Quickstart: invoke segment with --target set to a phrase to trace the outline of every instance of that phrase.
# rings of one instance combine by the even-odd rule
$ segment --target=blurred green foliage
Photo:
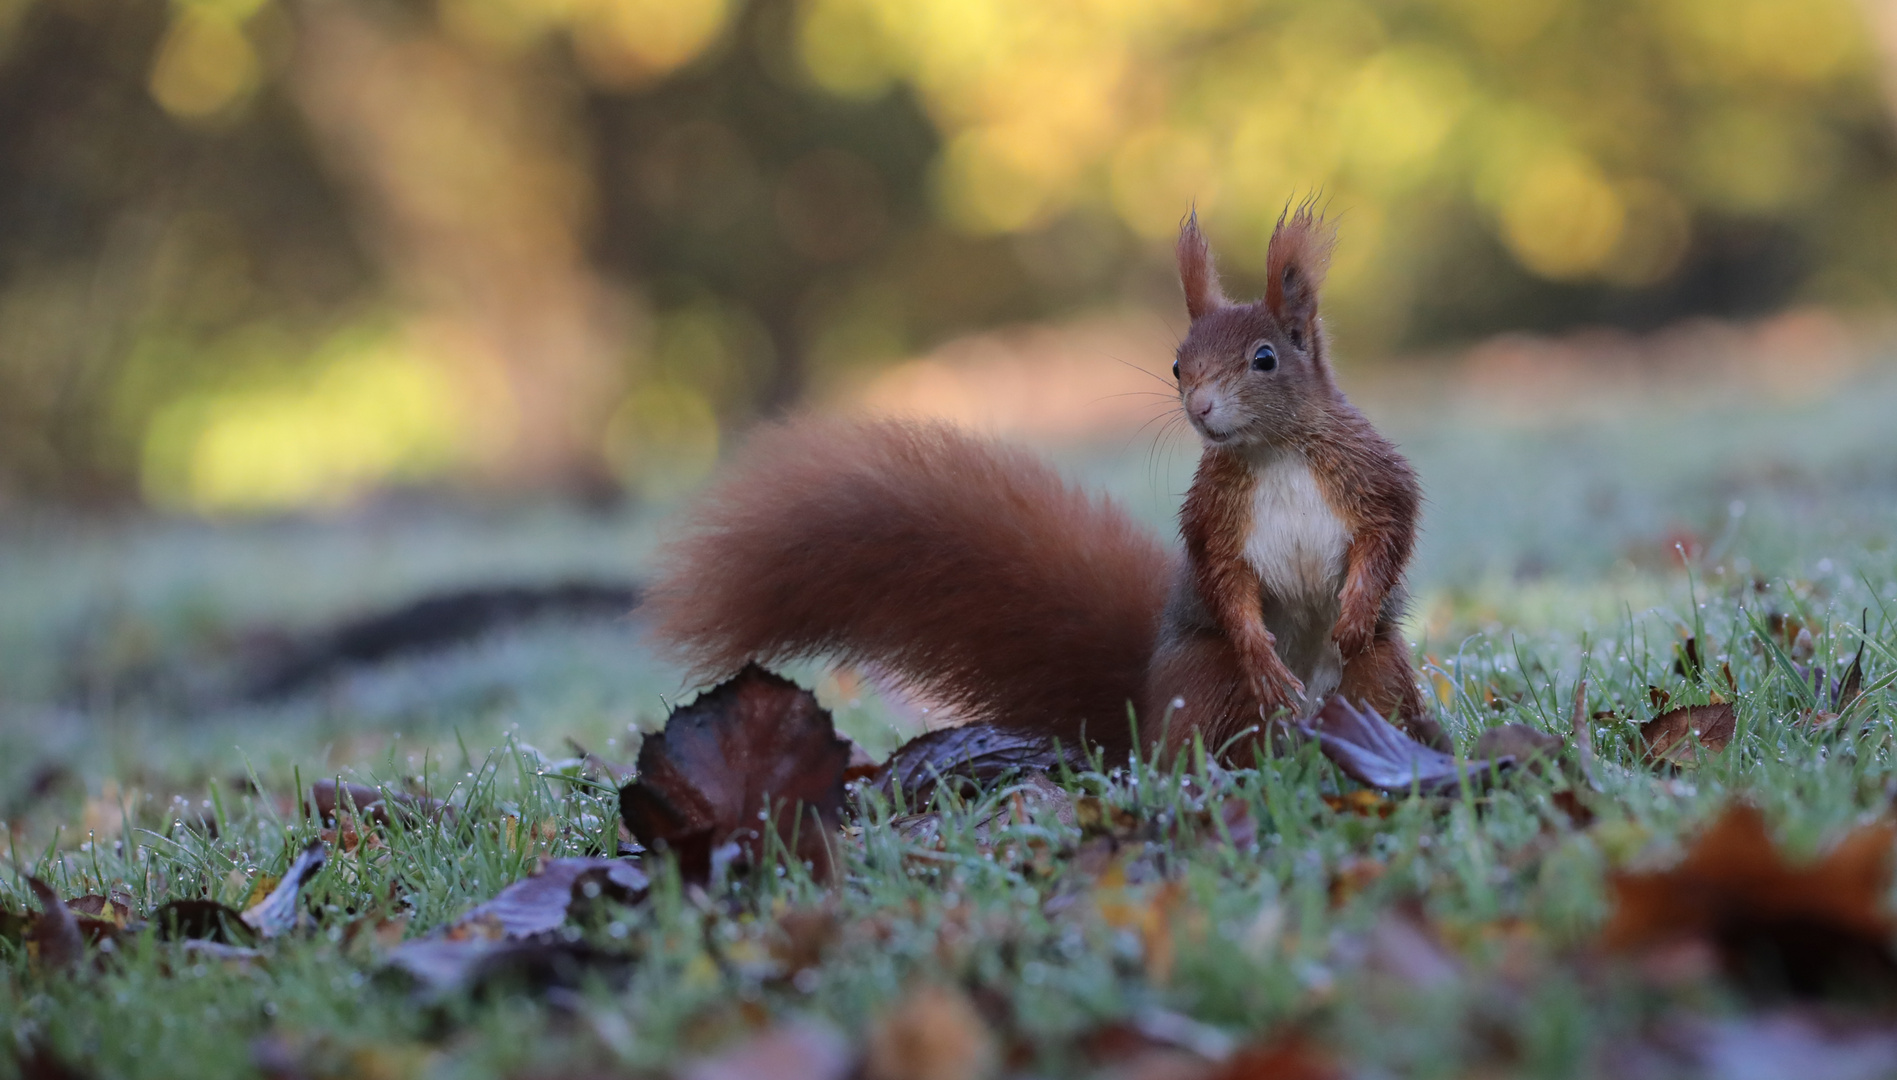
[[[832,382],[968,329],[1117,302],[1171,310],[1166,241],[1195,201],[1238,288],[1254,287],[1266,236],[1287,199],[1319,191],[1344,225],[1330,301],[1348,352],[1434,345],[1500,329],[1604,322],[1645,327],[1694,313],[1741,314],[1799,301],[1883,306],[1897,288],[1897,166],[1877,35],[1851,0],[1074,0],[438,0],[0,0],[0,498],[146,499],[192,509],[268,508],[338,501],[370,485],[440,479],[662,494],[703,475],[729,431]]]

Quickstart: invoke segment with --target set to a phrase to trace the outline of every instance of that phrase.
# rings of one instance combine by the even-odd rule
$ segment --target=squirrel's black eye
[[[1180,365],[1176,359],[1172,366],[1172,375],[1176,382],[1180,376]]]
[[[1268,372],[1274,370],[1279,363],[1274,349],[1269,343],[1259,345],[1254,352],[1252,359],[1252,368],[1257,371]]]

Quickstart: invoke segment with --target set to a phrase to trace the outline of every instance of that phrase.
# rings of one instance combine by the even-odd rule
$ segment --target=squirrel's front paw
[[[1292,675],[1280,662],[1263,671],[1252,680],[1252,691],[1260,703],[1262,713],[1267,716],[1281,708],[1295,711],[1303,697],[1305,688],[1301,680]]]
[[[1368,650],[1373,642],[1375,634],[1375,621],[1340,620],[1334,629],[1331,636],[1343,657],[1347,661],[1354,658]]]

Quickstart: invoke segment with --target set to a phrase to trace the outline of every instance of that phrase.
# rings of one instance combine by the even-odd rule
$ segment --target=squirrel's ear
[[[1283,326],[1300,333],[1310,333],[1317,317],[1319,296],[1335,240],[1335,229],[1314,212],[1308,202],[1281,216],[1268,245],[1265,305]]]
[[[1176,248],[1178,265],[1189,316],[1194,320],[1226,304],[1208,243],[1197,223],[1195,209],[1182,225]]]

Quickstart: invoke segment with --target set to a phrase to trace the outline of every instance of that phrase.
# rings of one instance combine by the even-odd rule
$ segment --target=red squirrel
[[[1444,732],[1426,712],[1399,624],[1421,497],[1413,469],[1337,388],[1317,305],[1335,232],[1306,206],[1281,218],[1268,245],[1266,296],[1250,304],[1226,300],[1195,214],[1184,222],[1176,252],[1191,323],[1173,367],[1184,412],[1205,448],[1180,516],[1184,555],[1170,553],[1114,503],[1078,491],[1038,456],[933,423],[800,421],[763,430],[686,516],[684,530],[666,545],[645,605],[654,634],[700,678],[726,674],[749,662],[824,656],[874,667],[958,716],[1094,744],[1111,753],[1202,743],[1243,761],[1266,720],[1307,715],[1333,692],[1378,710],[1424,742],[1446,748]]]

